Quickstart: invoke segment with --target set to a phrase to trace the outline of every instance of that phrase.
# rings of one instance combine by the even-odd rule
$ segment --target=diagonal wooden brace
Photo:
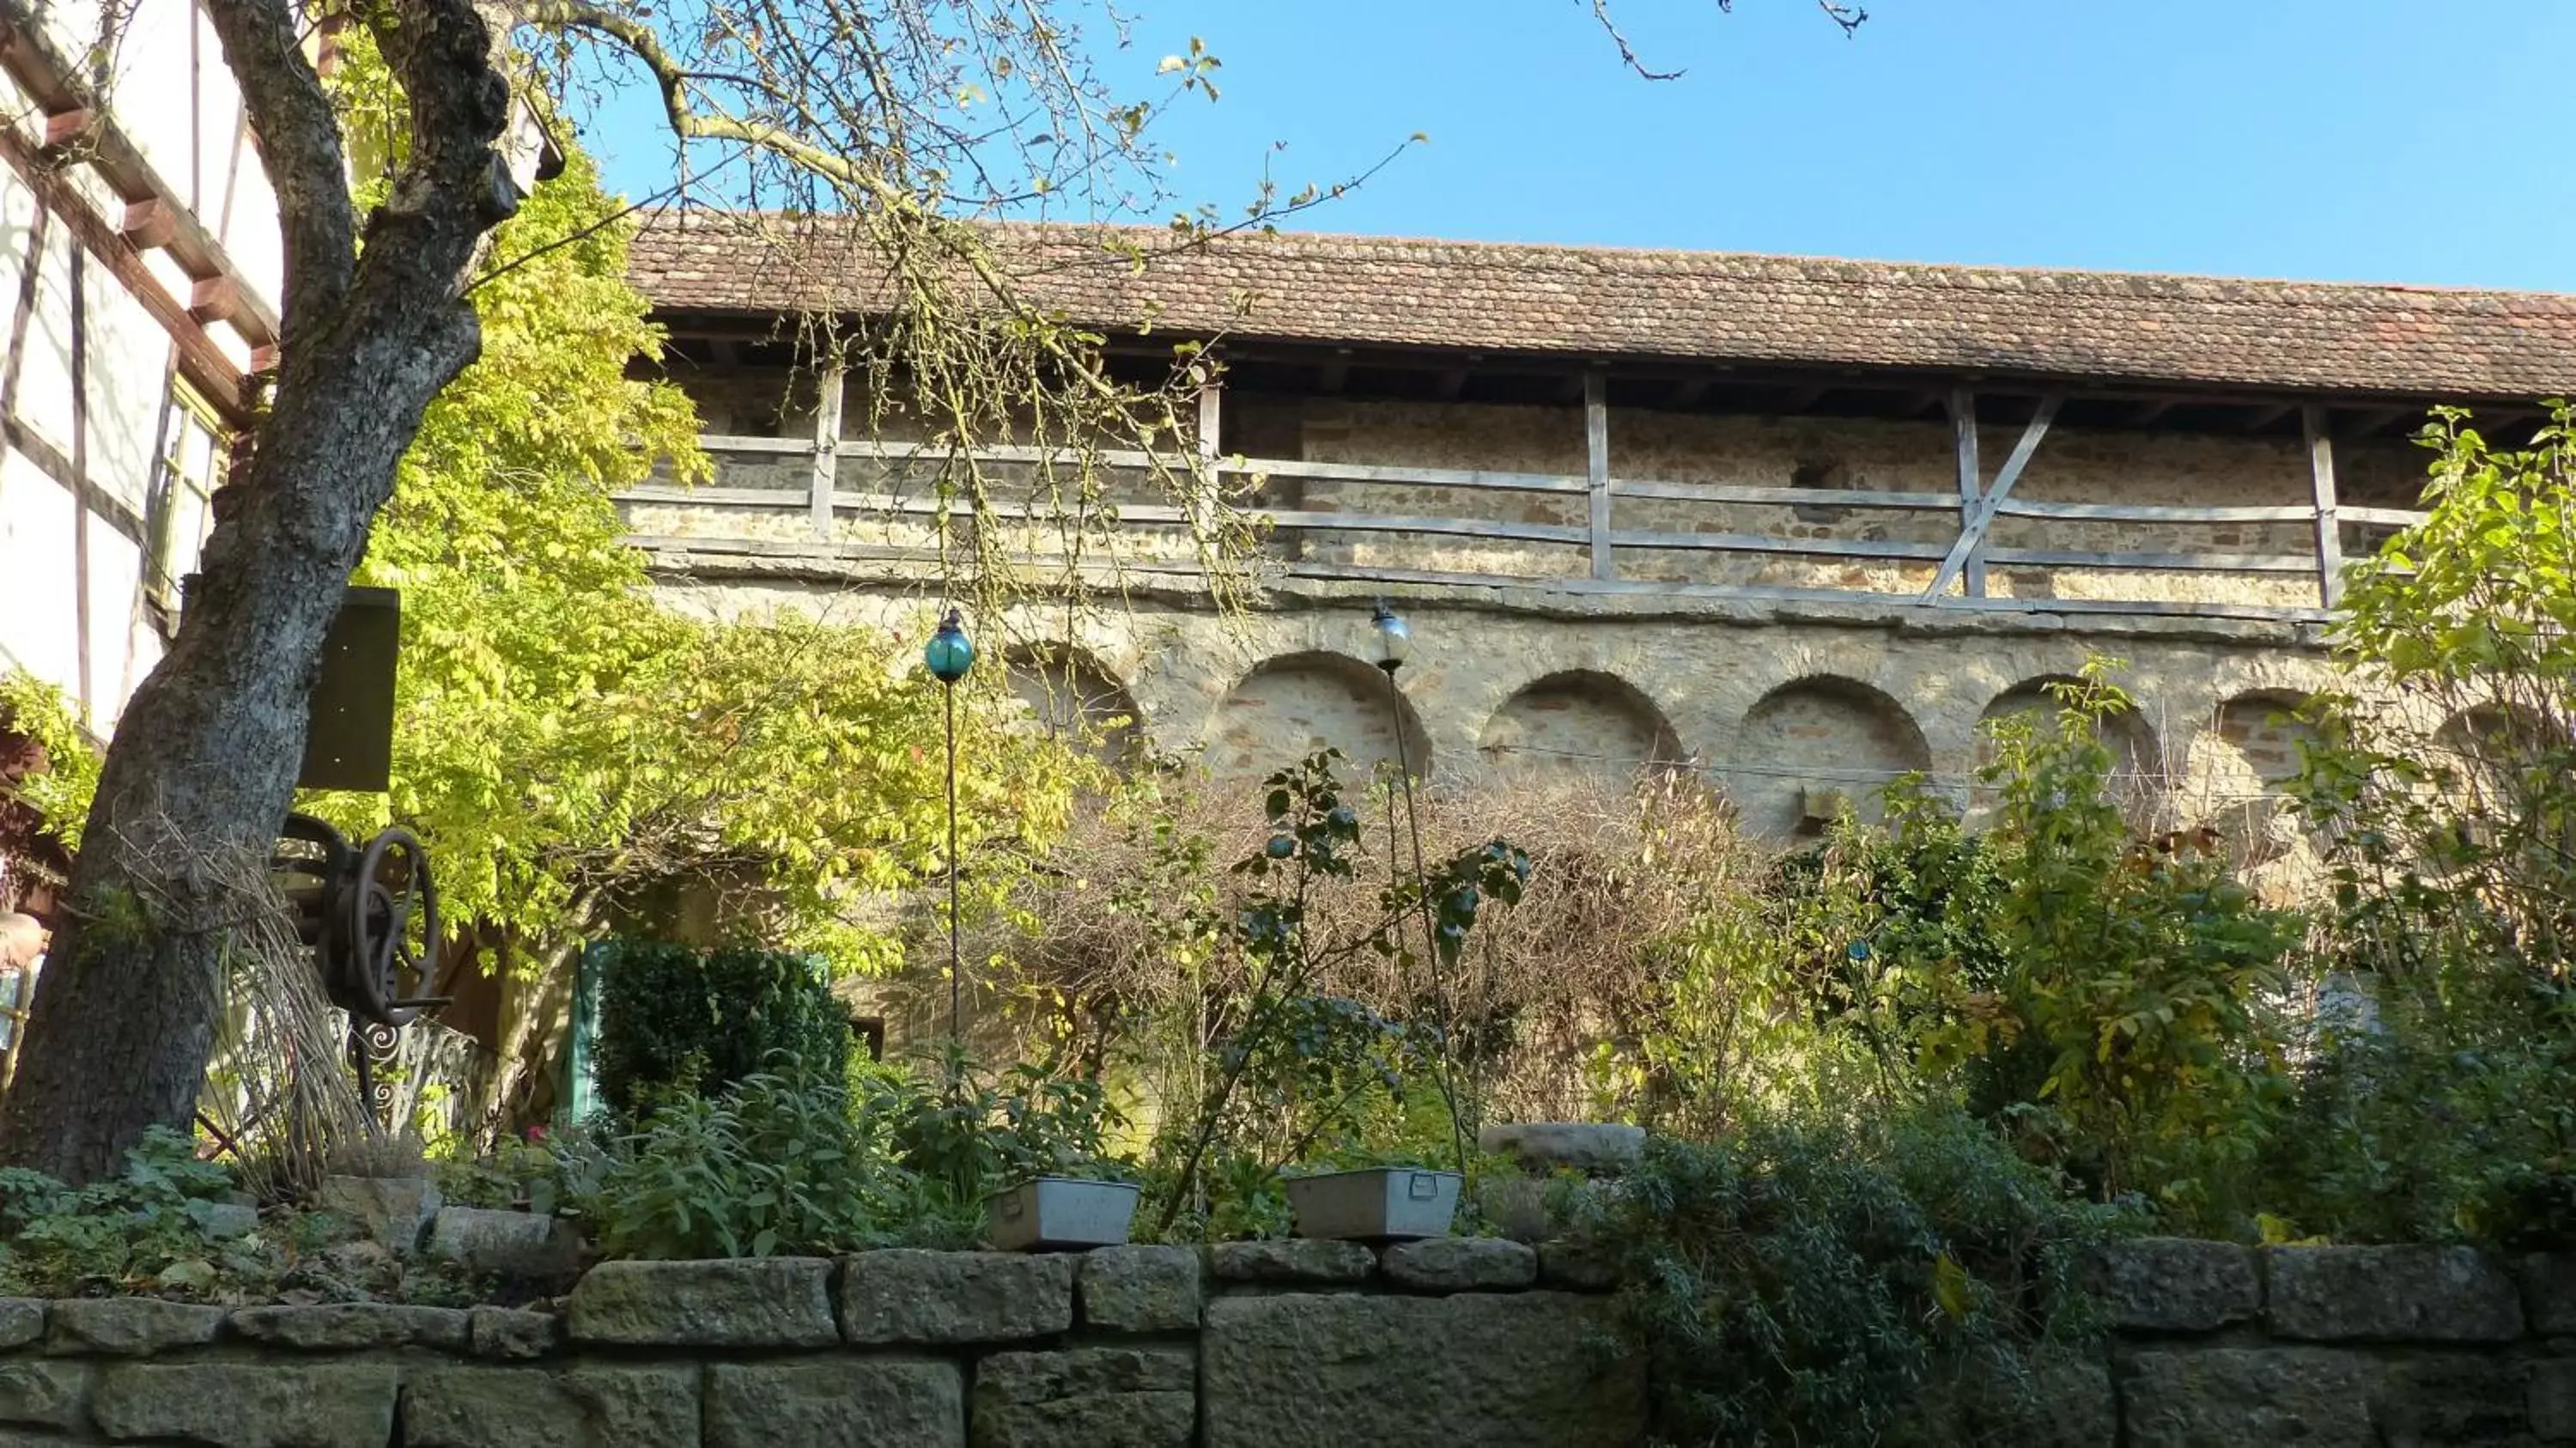
[[[2042,397],[2036,412],[1991,484],[1978,495],[1975,507],[1964,514],[1960,534],[1942,561],[1934,579],[1923,595],[1923,602],[1936,602],[1983,546],[1992,523],[2054,421],[2063,398],[2054,395]],[[1973,430],[1973,411],[1961,413],[1962,430]],[[1962,443],[1963,464],[1973,458],[1972,444]]]

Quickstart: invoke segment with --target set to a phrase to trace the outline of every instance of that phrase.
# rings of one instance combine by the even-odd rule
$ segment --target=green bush
[[[602,1097],[614,1111],[632,1119],[686,1094],[715,1095],[763,1070],[778,1052],[821,1077],[840,1079],[854,1044],[846,1012],[815,967],[802,957],[749,949],[696,950],[669,943],[617,940],[600,949],[600,1032],[595,1069]]]
[[[1658,1136],[1619,1193],[1575,1197],[1591,1231],[1618,1253],[1629,1285],[1622,1300],[1649,1352],[1657,1435],[1662,1441],[1740,1445],[1871,1445],[1903,1428],[1914,1441],[1947,1442],[1947,1415],[1964,1415],[1976,1430],[1957,1441],[1999,1441],[2046,1406],[2038,1385],[2100,1326],[2076,1281],[2084,1251],[2132,1225],[2127,1210],[2088,1203],[2052,1174],[2019,1159],[1994,1132],[1953,1109],[1888,1116],[1754,1119],[1731,1141],[1704,1145]]]
[[[641,1129],[609,1143],[594,1186],[573,1198],[606,1256],[674,1259],[825,1255],[893,1245],[965,1246],[981,1227],[980,1214],[934,1191],[897,1155],[892,1114],[854,1111],[844,1078],[782,1055],[774,1072],[752,1072],[718,1095],[673,1097],[659,1105]]]
[[[480,1300],[462,1275],[441,1265],[397,1258],[367,1239],[362,1223],[328,1212],[275,1208],[246,1223],[238,1218],[246,1198],[228,1168],[198,1158],[194,1141],[176,1132],[156,1127],[128,1151],[124,1171],[76,1189],[34,1171],[0,1168],[0,1295],[52,1298],[133,1294],[213,1302],[394,1300],[442,1306]]]

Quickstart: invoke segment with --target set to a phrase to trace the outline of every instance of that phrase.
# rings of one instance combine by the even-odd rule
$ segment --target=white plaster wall
[[[0,448],[0,651],[0,667],[13,663],[71,694],[78,684],[77,636],[75,630],[74,514],[71,495],[14,448]]]

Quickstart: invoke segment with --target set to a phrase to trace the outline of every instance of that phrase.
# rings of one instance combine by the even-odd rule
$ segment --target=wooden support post
[[[2049,430],[2062,403],[2062,397],[2042,397],[2033,416],[1990,486],[1977,488],[1973,397],[1958,404],[1959,415],[1968,419],[1961,446],[1963,484],[1976,500],[1963,506],[1964,519],[1960,535],[1943,560],[1924,596],[1926,602],[1938,599],[1954,576],[1971,576],[1970,596],[1983,596],[1983,567],[1987,537],[1993,522]]]
[[[1612,516],[1605,375],[1597,370],[1585,373],[1583,387],[1588,465],[1589,523],[1592,577],[1599,580],[1615,579],[1617,572],[1612,547]]]
[[[2315,517],[2315,533],[2320,602],[2329,611],[2340,607],[2343,570],[2334,459],[2329,417],[2325,408],[2311,404],[2301,410],[2309,456]]]
[[[1220,498],[1220,482],[1222,382],[1212,369],[1197,392],[1196,464],[1191,501],[1192,531],[1204,539],[1213,531]]]
[[[1971,545],[1965,553],[1961,574],[1968,597],[1983,597],[1986,593],[1985,563],[1982,548],[1975,546],[1970,534],[1975,519],[1982,489],[1982,470],[1979,455],[1975,393],[1962,386],[1951,393],[1950,407],[1956,440],[1958,488],[1961,500],[1960,542]],[[1947,578],[1937,579],[1930,593],[1936,594],[1947,586]]]
[[[824,365],[818,379],[818,401],[810,494],[812,527],[817,540],[830,542],[834,529],[834,505],[843,405],[844,369],[837,357]]]

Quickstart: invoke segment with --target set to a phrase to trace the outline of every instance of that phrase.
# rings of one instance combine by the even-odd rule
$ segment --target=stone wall
[[[1837,790],[1862,807],[1896,773],[1919,769],[1962,800],[1984,755],[1980,728],[2003,714],[2053,706],[2045,685],[2071,677],[2098,653],[2126,661],[2117,679],[2138,697],[2137,714],[2115,726],[2141,814],[2164,825],[2229,816],[2270,830],[2287,739],[2274,717],[2313,692],[2340,684],[2311,626],[2216,620],[1976,615],[1891,605],[1765,604],[1741,600],[1578,597],[1535,590],[1419,588],[1385,591],[1413,627],[1413,660],[1401,673],[1410,757],[1439,786],[1467,786],[1517,773],[1581,771],[1614,780],[1678,765],[1724,795],[1761,834],[1795,835]],[[1275,587],[1258,610],[1227,618],[1184,591],[1133,587],[1117,606],[1079,614],[1068,641],[1066,610],[1045,606],[973,623],[991,658],[1027,647],[1078,660],[1108,716],[1132,717],[1154,749],[1202,759],[1221,775],[1256,779],[1324,744],[1365,765],[1393,755],[1394,707],[1368,657],[1372,589],[1310,582]],[[932,608],[897,578],[720,567],[666,554],[658,594],[671,608],[722,618],[788,609],[928,637]]]
[[[601,1264],[582,1278],[557,1313],[361,1304],[226,1309],[146,1300],[0,1301],[0,1445],[162,1441],[232,1448],[909,1448],[1132,1448],[1333,1444],[1629,1445],[1643,1441],[1645,1402],[1639,1359],[1620,1345],[1614,1304],[1597,1277],[1518,1243],[1441,1240],[1377,1251],[1338,1242],[1237,1243],[1208,1249],[1129,1246],[1069,1257],[889,1250],[835,1260]]]
[[[2467,1249],[2429,1246],[2253,1249],[2213,1243],[2151,1238],[2106,1258],[2096,1281],[2118,1331],[2108,1358],[2118,1436],[2106,1421],[2092,1440],[2135,1448],[2194,1448],[2297,1443],[2312,1448],[2393,1448],[2397,1445],[2530,1445],[2576,1441],[2576,1256],[2535,1256],[2508,1266]]]
[[[162,1441],[232,1448],[536,1448],[540,1445],[1052,1448],[1056,1445],[1462,1444],[1621,1448],[1646,1441],[1650,1383],[1598,1259],[1569,1245],[1438,1238],[1384,1249],[1308,1241],[1109,1249],[1073,1257],[887,1250],[840,1259],[601,1264],[552,1312],[362,1304],[218,1308],[136,1299],[0,1302],[0,1445]],[[2114,1330],[2104,1348],[2045,1374],[2048,1426],[2033,1448],[2220,1448],[2293,1443],[2320,1448],[2576,1443],[2576,1257],[2534,1257],[2508,1267],[2455,1247],[2249,1249],[2153,1238],[2105,1255],[2093,1276]]]

